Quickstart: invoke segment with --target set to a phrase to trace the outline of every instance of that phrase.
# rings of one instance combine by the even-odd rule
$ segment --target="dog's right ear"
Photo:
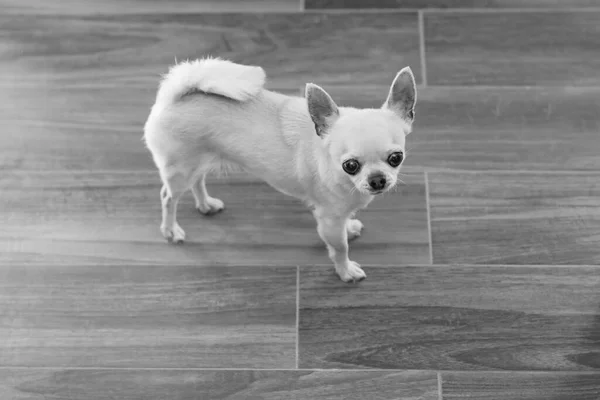
[[[315,126],[317,135],[322,137],[326,132],[339,117],[339,110],[336,104],[326,91],[317,85],[311,83],[307,83],[305,91],[305,96],[307,100],[309,114]]]

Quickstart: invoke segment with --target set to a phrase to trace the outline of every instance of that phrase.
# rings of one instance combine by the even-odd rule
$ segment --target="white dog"
[[[376,195],[386,192],[395,186],[400,166],[405,157],[405,136],[411,133],[416,99],[416,88],[413,73],[408,66],[396,75],[383,106],[375,109],[358,109],[338,106],[325,90],[312,83],[306,84],[305,97],[291,97],[264,89],[265,73],[261,67],[242,65],[216,58],[210,58],[176,64],[162,80],[153,106],[145,126],[144,138],[164,184],[160,192],[162,207],[161,232],[169,242],[183,242],[186,234],[176,221],[177,202],[187,190],[192,189],[198,211],[207,215],[223,210],[224,202],[209,195],[204,182],[208,172],[236,166],[260,178],[279,191],[303,201],[312,211],[317,223],[317,232],[326,245],[337,274],[345,282],[363,280],[366,276],[359,265],[348,258],[348,240],[359,236],[363,226],[359,220],[353,218],[356,211],[366,207]]]

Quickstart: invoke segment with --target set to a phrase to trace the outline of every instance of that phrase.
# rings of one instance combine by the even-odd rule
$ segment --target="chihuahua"
[[[397,72],[382,108],[364,109],[338,106],[327,92],[315,84],[306,84],[304,97],[292,97],[264,89],[266,74],[262,67],[238,64],[219,58],[206,58],[175,64],[161,80],[155,100],[144,128],[144,140],[158,169],[163,184],[160,194],[162,206],[161,233],[170,243],[184,242],[185,234],[176,219],[177,204],[182,195],[191,188],[198,211],[207,216],[221,211],[225,208],[222,201],[209,195],[206,186],[206,173],[232,168],[244,170],[258,177],[278,191],[301,200],[312,212],[316,220],[318,234],[325,244],[338,276],[345,282],[356,282],[367,278],[359,264],[348,259],[349,241],[360,235],[363,225],[354,215],[357,211],[366,207],[375,197],[392,189],[397,184],[399,169],[405,158],[405,138],[411,131],[415,116],[416,90],[415,79],[409,66]]]

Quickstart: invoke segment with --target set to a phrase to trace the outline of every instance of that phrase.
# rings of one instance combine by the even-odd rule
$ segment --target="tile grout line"
[[[424,20],[424,15],[423,10],[418,10],[418,20],[419,42],[419,48],[421,68],[422,82],[422,86],[427,87],[428,83],[427,82],[427,70],[426,66],[425,45]]]
[[[428,234],[429,248],[429,252],[430,264],[434,264],[433,255],[432,231],[431,216],[430,194],[429,185],[429,181],[428,172],[424,170],[425,190],[426,204],[427,222]]]
[[[585,86],[574,84],[546,84],[542,86],[530,84],[486,84],[482,83],[472,84],[457,84],[443,83],[441,84],[430,84],[428,86],[434,89],[455,90],[455,89],[476,90],[487,90],[491,89],[500,90],[558,90],[562,91],[566,89],[571,89],[590,92],[591,91],[598,91],[600,88],[600,84],[590,84]],[[27,89],[37,88],[40,86],[33,86],[29,87],[22,84],[4,84],[0,81],[0,88],[16,89],[14,88]],[[112,86],[82,87],[69,86],[65,83],[62,87],[65,89],[87,89],[91,90],[98,89],[112,89]],[[294,87],[281,87],[279,86],[271,87],[268,89],[277,92],[292,92],[297,90],[298,86],[294,84]],[[327,83],[328,87],[347,88],[354,88],[358,86],[347,83],[332,83]],[[369,84],[357,85],[362,88],[367,87],[385,87],[388,85],[382,84],[373,83]],[[303,94],[303,85],[299,89]],[[145,171],[139,169],[136,171]]]
[[[441,14],[454,14],[458,13],[471,14],[494,14],[503,13],[507,14],[516,13],[567,13],[592,12],[600,12],[600,7],[595,6],[587,7],[582,7],[510,7],[502,8],[480,7],[467,7],[445,8],[436,8],[434,7],[421,9],[425,12]]]
[[[419,8],[313,8],[309,9],[305,9],[305,13],[316,14],[379,14],[383,13],[390,14],[388,13],[399,14],[407,14],[405,15],[413,14],[419,11]]]
[[[595,6],[581,7],[508,7],[502,8],[480,7],[460,7],[448,8],[428,7],[422,8],[414,7],[400,8],[396,7],[380,8],[312,8],[304,11],[317,14],[343,14],[366,13],[370,14],[383,13],[408,14],[422,11],[427,13],[438,14],[454,14],[459,13],[472,14],[523,13],[569,13],[592,12],[600,12],[600,7]],[[219,13],[219,11],[215,11],[214,13]]]
[[[272,371],[295,372],[299,371],[314,372],[336,372],[340,373],[351,372],[378,372],[382,373],[411,372],[433,372],[432,370],[422,369],[375,368],[370,368],[366,369],[362,368],[353,369],[341,368],[301,368],[297,369],[285,368],[229,368],[225,367],[219,368],[185,367],[99,367],[84,366],[80,367],[76,366],[43,366],[1,365],[0,371],[13,370],[49,370],[53,371],[58,370],[89,371],[197,371],[201,372],[206,371],[212,372],[217,371]],[[542,376],[554,376],[557,374],[565,376],[600,376],[600,372],[596,370],[549,371],[541,370],[526,371],[531,374]],[[449,372],[462,375],[480,372],[498,375],[510,376],[514,371],[500,370],[493,371],[443,370],[438,373],[440,377],[442,372]]]
[[[438,400],[443,400],[442,383],[442,377],[441,372],[438,371],[437,374],[438,392]]]
[[[512,175],[519,174],[546,175],[580,175],[595,176],[600,175],[600,171],[593,169],[587,170],[565,169],[541,169],[537,170],[527,169],[461,169],[451,168],[410,166],[412,167],[404,167],[402,171],[407,171],[416,175],[424,171],[436,173],[459,174],[508,174]],[[161,184],[157,171],[150,169],[129,169],[81,170],[53,169],[38,170],[20,169],[7,169],[2,171],[7,173],[33,176],[34,175],[40,175],[59,174],[67,176],[78,175],[127,174],[140,174],[153,175],[159,188]],[[221,179],[217,177],[211,177],[207,178],[207,182],[214,183],[264,183],[254,177],[243,175],[229,178]]]
[[[295,351],[296,353],[295,368],[299,370],[299,303],[300,273],[300,267],[298,264],[297,268],[296,281],[296,347]]]
[[[600,264],[580,264],[576,263],[568,264],[512,264],[508,263],[494,264],[460,263],[450,263],[411,263],[407,264],[389,263],[384,263],[364,264],[372,268],[404,269],[417,267],[422,268],[428,267],[441,269],[448,268],[464,267],[468,268],[485,270],[502,267],[500,268],[559,269],[571,268],[570,269],[580,268],[596,270],[600,270]],[[108,263],[104,264],[81,262],[73,264],[57,263],[55,264],[46,262],[44,263],[21,262],[17,262],[19,266],[34,267],[60,268],[89,267],[93,266],[126,268],[142,268],[145,266],[160,267],[165,264],[138,264]],[[260,267],[279,268],[290,268],[293,266],[277,264],[266,264],[263,262],[259,264],[237,264],[221,265],[225,268],[237,267],[244,268]],[[177,263],[168,266],[179,267],[189,267],[194,266],[200,269],[212,268],[212,265],[183,264]],[[15,265],[15,260],[0,260],[0,268],[7,268]],[[319,267],[326,269],[332,265],[317,263],[310,266]]]

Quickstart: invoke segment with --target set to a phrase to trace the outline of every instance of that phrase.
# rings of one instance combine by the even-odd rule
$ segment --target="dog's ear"
[[[414,109],[416,102],[416,86],[414,76],[410,67],[406,67],[398,72],[392,84],[386,101],[383,106],[393,111],[403,119],[409,122],[414,121]]]
[[[307,101],[309,114],[313,122],[314,122],[317,135],[323,137],[327,130],[336,121],[339,116],[339,110],[336,104],[327,92],[317,85],[310,83],[306,84],[305,95]]]

